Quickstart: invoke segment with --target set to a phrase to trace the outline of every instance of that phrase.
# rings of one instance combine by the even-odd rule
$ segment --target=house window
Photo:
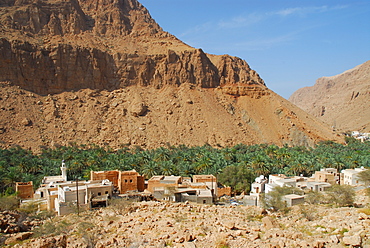
[[[108,191],[105,191],[105,194],[108,194]]]
[[[101,196],[101,192],[98,192],[98,196]]]
[[[130,179],[130,183],[132,183],[132,179]]]
[[[203,200],[203,204],[206,204],[206,200]]]
[[[126,178],[125,181],[126,184],[128,182]]]

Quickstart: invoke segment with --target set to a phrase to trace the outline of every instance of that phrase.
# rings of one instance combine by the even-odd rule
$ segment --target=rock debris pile
[[[360,209],[354,208],[334,208],[306,205],[296,206],[287,214],[267,214],[261,209],[256,207],[236,206],[214,206],[183,203],[142,202],[133,204],[129,207],[118,209],[108,208],[76,215],[57,217],[53,220],[54,225],[47,234],[35,236],[16,245],[13,247],[57,247],[84,247],[90,244],[100,248],[107,247],[238,247],[361,247],[370,247],[370,216]]]

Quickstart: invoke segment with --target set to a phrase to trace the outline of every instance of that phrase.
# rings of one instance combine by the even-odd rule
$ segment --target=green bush
[[[370,169],[366,169],[368,170],[363,171],[358,174],[359,181],[363,182],[368,188],[366,190],[367,195],[370,197]]]
[[[121,215],[132,212],[137,209],[133,206],[133,204],[134,200],[132,200],[124,198],[113,198],[109,200],[108,204],[109,208],[113,210],[117,215]]]
[[[346,206],[352,206],[354,202],[354,200],[355,192],[352,186],[346,185],[333,185],[326,193],[327,202],[330,204],[334,204],[341,207]]]
[[[0,210],[4,211],[5,210],[16,210],[19,206],[19,200],[15,197],[17,196],[3,196],[5,197],[0,197]]]
[[[256,176],[251,170],[244,166],[228,166],[227,168],[226,166],[218,176],[218,180],[221,184],[232,187],[233,192],[234,192],[239,194],[243,192],[249,192],[251,183],[252,183]]]
[[[274,211],[282,210],[286,210],[287,209],[287,205],[283,198],[284,195],[293,194],[303,195],[303,191],[298,188],[294,187],[282,186],[284,187],[276,186],[278,187],[274,187],[271,191],[266,194],[263,195],[261,201],[262,199],[262,204],[266,209],[270,209]]]
[[[324,196],[321,192],[315,191],[311,191],[307,194],[306,194],[305,198],[305,202],[309,203],[310,204],[319,204],[323,202],[324,200]]]

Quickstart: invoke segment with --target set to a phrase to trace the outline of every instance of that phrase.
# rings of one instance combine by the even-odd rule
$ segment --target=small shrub
[[[271,191],[266,194],[262,195],[262,199],[261,199],[263,206],[267,209],[269,209],[275,211],[279,211],[286,212],[289,210],[286,203],[283,198],[284,195],[293,194],[303,194],[302,190],[299,189],[294,187],[282,186],[284,187],[276,186],[278,187],[274,187]]]
[[[324,196],[321,192],[315,191],[311,191],[307,194],[306,194],[305,198],[305,202],[309,203],[310,204],[319,204],[323,202]]]
[[[367,215],[370,215],[370,208],[362,208],[364,209],[361,209],[358,211]]]
[[[23,213],[27,214],[29,216],[35,216],[38,211],[38,204],[37,204],[33,202],[28,202],[26,203],[21,205],[18,210]]]
[[[109,208],[113,210],[117,215],[121,215],[132,212],[136,210],[136,207],[134,207],[133,202],[132,200],[123,198],[113,198],[109,200],[108,204]]]
[[[346,206],[352,206],[354,202],[354,198],[355,194],[353,187],[348,185],[334,185],[326,192],[327,200],[327,201],[341,207]]]
[[[78,232],[85,241],[86,244],[88,248],[94,248],[96,245],[99,239],[99,234],[97,230],[95,229],[94,228],[95,225],[93,223],[89,222],[80,222],[78,228]]]
[[[347,232],[350,231],[346,228],[342,228],[341,231],[338,232],[342,235],[345,235],[343,234]]]
[[[300,205],[300,209],[301,213],[305,219],[306,218],[308,221],[312,221],[318,218],[318,214],[317,211],[316,211],[314,206],[312,206]]]
[[[19,200],[15,197],[17,196],[3,196],[5,197],[0,197],[0,210],[4,211],[5,210],[16,210],[19,206]]]
[[[229,248],[229,244],[228,246],[226,239],[224,238],[222,238],[216,241],[216,247],[219,248]]]
[[[58,221],[57,219],[53,219],[53,220],[46,221],[43,225],[35,229],[34,230],[34,237],[41,237],[47,235],[56,236],[67,232],[69,227],[72,224],[66,221]]]

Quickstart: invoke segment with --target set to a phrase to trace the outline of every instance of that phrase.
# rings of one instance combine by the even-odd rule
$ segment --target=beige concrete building
[[[304,197],[303,195],[289,194],[290,195],[286,195],[283,197],[285,202],[286,202],[287,206],[287,207],[291,207],[295,205],[302,204],[304,203]]]
[[[338,184],[340,180],[340,173],[337,172],[337,169],[333,168],[324,168],[319,171],[316,171],[313,177],[316,182],[324,182],[332,184],[330,185]]]
[[[180,176],[154,176],[148,180],[148,185],[147,190],[151,192],[152,193],[157,190],[162,190],[165,188],[169,188],[173,187],[175,188],[182,187],[186,187],[186,185],[182,185],[182,177]]]
[[[190,201],[200,203],[210,204],[213,203],[214,198],[217,194],[218,189],[217,184],[217,179],[212,175],[194,175],[192,180],[189,178],[183,178],[180,176],[154,176],[148,180],[148,186],[147,190],[151,192],[156,199],[166,200],[173,201]],[[227,193],[232,190],[229,187],[229,190],[223,190],[222,193]]]

